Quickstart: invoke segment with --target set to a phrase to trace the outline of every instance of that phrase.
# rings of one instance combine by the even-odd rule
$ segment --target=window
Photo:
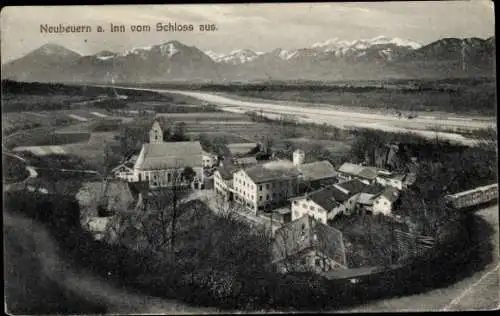
[[[313,211],[315,210],[314,206],[311,205],[309,208],[312,212]]]
[[[266,195],[266,200],[269,200],[269,194]]]
[[[171,182],[171,175],[169,172],[167,175],[167,181],[170,182]]]
[[[274,193],[272,193],[272,198],[275,199],[276,198],[276,194]]]
[[[262,201],[262,196],[259,196],[259,201]]]
[[[315,261],[315,266],[320,267],[321,265],[321,260],[318,258],[316,258]]]
[[[259,191],[262,191],[262,185],[259,185]]]
[[[270,189],[270,185],[268,182],[266,185],[266,189],[270,190],[268,189]]]
[[[298,203],[299,202],[295,200],[294,199],[293,204],[297,205]]]

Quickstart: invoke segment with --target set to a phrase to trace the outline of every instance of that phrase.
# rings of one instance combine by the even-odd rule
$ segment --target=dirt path
[[[132,293],[123,289],[113,287],[103,279],[92,275],[87,272],[81,271],[77,271],[66,262],[59,257],[57,245],[52,240],[45,228],[31,220],[4,212],[4,227],[10,227],[14,231],[23,236],[18,240],[29,240],[35,243],[36,252],[35,256],[39,261],[43,275],[56,283],[63,288],[67,289],[90,301],[108,306],[108,313],[115,314],[145,313],[150,314],[191,314],[216,313],[216,309],[209,309],[193,307],[174,301],[143,295]]]

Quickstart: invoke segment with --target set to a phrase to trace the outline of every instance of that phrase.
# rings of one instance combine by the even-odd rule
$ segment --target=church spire
[[[150,131],[150,141],[148,141],[152,144],[156,144],[164,142],[163,141],[163,131],[158,121],[156,120],[155,120]]]

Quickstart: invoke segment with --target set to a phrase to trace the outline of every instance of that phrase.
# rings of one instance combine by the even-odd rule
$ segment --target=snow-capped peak
[[[222,54],[216,53],[212,51],[205,51],[205,54],[211,58],[214,61],[218,63],[235,64],[241,64],[249,62],[253,60],[264,53],[257,53],[251,50],[247,49],[238,49],[232,51],[228,54]]]
[[[127,51],[123,54],[124,56],[131,55],[138,55],[140,54],[151,50],[153,46],[151,45],[147,46],[141,47],[136,47],[131,49]]]
[[[391,38],[384,36],[378,36],[370,39],[363,39],[351,41],[341,40],[337,38],[333,38],[322,42],[314,43],[312,46],[313,49],[323,49],[325,52],[342,50],[355,49],[359,50],[366,49],[374,45],[381,45],[392,44],[398,46],[404,47],[408,47],[412,49],[419,49],[422,45],[418,43],[412,41],[406,40],[399,38]]]
[[[173,42],[170,42],[160,45],[160,49],[162,56],[167,56],[168,58],[172,58],[171,57],[179,52],[179,50]]]
[[[422,47],[422,45],[418,43],[411,41],[399,38],[391,38],[383,36],[379,36],[369,40],[368,40],[372,45],[385,44],[393,44],[397,46],[405,47],[409,47],[413,49],[417,49],[421,47]]]

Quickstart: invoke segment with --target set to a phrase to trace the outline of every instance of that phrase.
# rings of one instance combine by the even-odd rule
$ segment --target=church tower
[[[156,144],[164,142],[163,141],[163,132],[161,127],[158,121],[156,120],[155,120],[150,131],[150,141],[148,141],[152,144]]]

